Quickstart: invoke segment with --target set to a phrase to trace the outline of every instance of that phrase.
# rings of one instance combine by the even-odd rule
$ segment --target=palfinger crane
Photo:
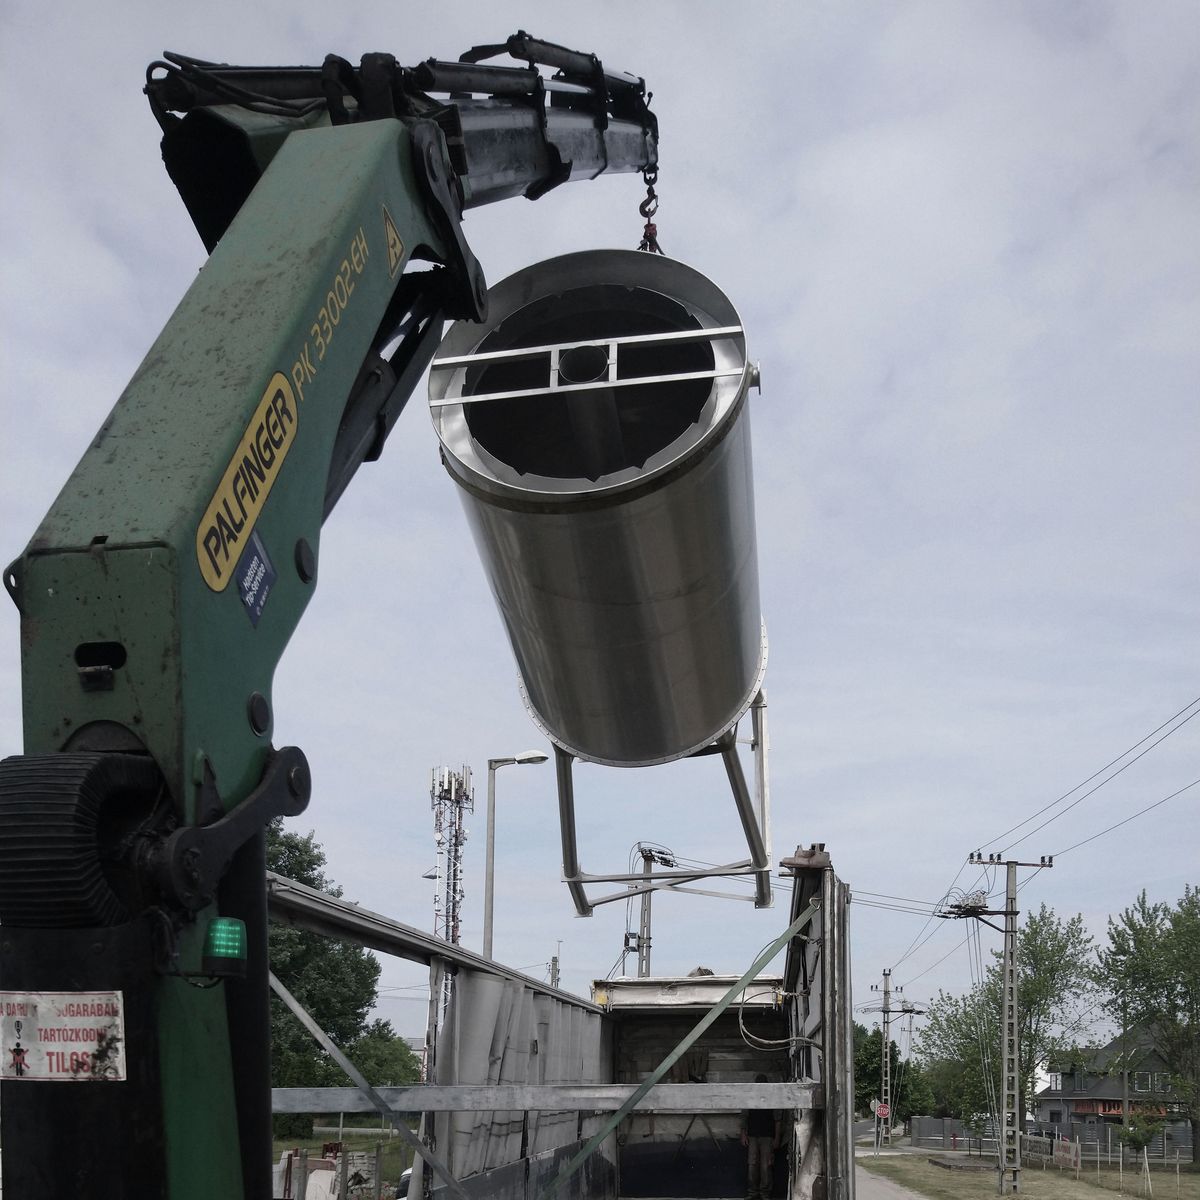
[[[21,556],[5,570],[5,584],[21,615],[25,753],[0,763],[0,963],[3,1181],[13,1196],[256,1197],[269,1195],[270,1102],[264,827],[272,817],[302,812],[313,788],[302,750],[272,745],[272,673],[317,583],[321,526],[362,461],[375,459],[439,342],[445,318],[483,318],[487,287],[460,227],[464,209],[612,171],[654,171],[658,133],[641,78],[607,71],[599,59],[518,34],[501,45],[476,47],[457,62],[403,67],[389,54],[367,54],[357,67],[332,55],[315,68],[230,67],[172,54],[148,68],[146,92],[163,132],[163,157],[210,255]],[[87,1130],[88,1153],[63,1154],[62,1130]],[[246,978],[227,978],[230,930]],[[489,62],[505,52],[519,65]]]

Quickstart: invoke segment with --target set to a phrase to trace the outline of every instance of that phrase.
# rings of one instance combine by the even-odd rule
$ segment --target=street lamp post
[[[508,765],[538,764],[547,761],[548,755],[539,751],[527,751],[511,757],[488,759],[488,777],[484,902],[483,946],[482,955],[490,960],[493,956],[494,851],[495,831],[495,772],[501,767]]]

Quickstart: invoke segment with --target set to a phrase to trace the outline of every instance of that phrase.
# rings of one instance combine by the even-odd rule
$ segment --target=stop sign
[[[885,1102],[881,1102],[877,1105],[876,1112],[880,1118],[885,1118],[889,1116],[890,1112],[890,1106]]]

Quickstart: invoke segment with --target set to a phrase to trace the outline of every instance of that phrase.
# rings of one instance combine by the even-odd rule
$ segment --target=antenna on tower
[[[432,770],[431,798],[436,853],[433,933],[449,943],[459,945],[461,908],[465,893],[463,886],[463,848],[468,835],[464,822],[464,814],[475,810],[470,768],[464,764],[459,772],[442,766]],[[452,978],[447,974],[443,986],[442,1009],[443,1015],[449,1002]]]

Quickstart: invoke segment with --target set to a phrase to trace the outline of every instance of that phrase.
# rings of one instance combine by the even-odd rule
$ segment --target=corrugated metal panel
[[[611,1082],[611,1038],[600,1013],[591,1005],[573,1003],[530,986],[528,981],[461,969],[455,978],[453,999],[439,1034],[435,1082],[439,1084],[569,1084]],[[599,1125],[599,1118],[573,1111],[509,1111],[438,1113],[433,1118],[436,1141],[452,1172],[470,1193],[516,1199],[535,1195],[570,1152]],[[612,1195],[612,1153],[588,1171],[588,1197]]]

